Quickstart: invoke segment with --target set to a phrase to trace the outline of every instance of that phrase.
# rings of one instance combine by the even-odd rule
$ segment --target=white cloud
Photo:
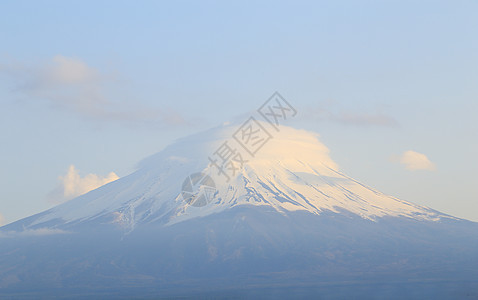
[[[183,125],[188,123],[178,112],[163,108],[159,109],[142,106],[138,99],[130,99],[130,101],[112,101],[107,92],[110,85],[117,86],[119,82],[116,75],[103,73],[79,59],[57,55],[49,62],[39,65],[31,66],[15,63],[0,66],[0,73],[6,74],[8,78],[13,80],[13,91],[34,99],[43,99],[50,106],[72,112],[85,118],[102,121],[136,123],[157,123],[161,125],[170,125],[174,126]]]
[[[1,213],[0,215],[0,226],[6,225],[5,224],[5,219]]]
[[[81,177],[78,171],[73,164],[71,165],[68,170],[66,175],[59,177],[60,185],[51,192],[48,197],[50,202],[56,203],[60,203],[69,200],[86,193],[99,187],[116,180],[119,178],[114,172],[110,172],[107,176],[102,177],[95,174],[89,174],[83,177]]]
[[[51,83],[56,84],[77,84],[93,82],[100,77],[97,71],[78,59],[65,57],[60,55],[53,57],[53,65],[46,69],[46,74]]]
[[[431,162],[425,154],[420,153],[410,150],[409,151],[405,151],[401,156],[399,160],[400,163],[405,166],[406,169],[411,170],[430,170],[432,171],[436,169],[434,163]]]

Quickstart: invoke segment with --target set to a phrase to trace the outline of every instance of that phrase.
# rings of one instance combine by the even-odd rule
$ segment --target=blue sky
[[[67,179],[85,186],[111,178],[111,172],[120,177],[130,174],[141,159],[160,150],[175,139],[244,115],[260,106],[274,91],[278,91],[298,109],[298,115],[291,125],[319,132],[322,142],[330,148],[331,155],[345,173],[388,194],[460,217],[478,221],[478,120],[478,3],[474,1],[227,1],[13,1],[0,3],[0,183],[0,220],[10,222],[51,207],[62,200],[53,196]]]

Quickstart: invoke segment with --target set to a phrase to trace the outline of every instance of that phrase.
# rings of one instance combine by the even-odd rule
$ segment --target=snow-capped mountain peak
[[[266,123],[253,120],[266,132],[261,134],[256,132],[256,137],[248,133],[254,132],[251,128],[225,125],[180,140],[141,162],[138,170],[134,173],[38,215],[29,226],[39,226],[54,221],[66,224],[97,220],[114,223],[133,231],[137,224],[155,222],[171,224],[220,212],[240,205],[268,206],[283,214],[293,211],[304,211],[318,215],[324,212],[349,212],[371,220],[386,216],[410,218],[433,221],[450,217],[430,209],[385,195],[356,181],[342,173],[335,162],[330,158],[328,148],[320,142],[318,134],[285,126],[275,131]]]

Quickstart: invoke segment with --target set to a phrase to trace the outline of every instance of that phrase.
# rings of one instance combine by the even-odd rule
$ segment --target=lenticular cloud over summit
[[[25,234],[0,246],[0,253],[5,259],[0,262],[0,285],[13,293],[26,287],[51,286],[61,290],[94,289],[113,299],[117,292],[144,295],[182,296],[231,289],[237,290],[238,295],[267,296],[271,288],[300,287],[302,295],[351,297],[356,289],[343,282],[360,282],[367,293],[378,291],[387,298],[396,298],[403,282],[428,297],[454,291],[459,287],[469,288],[469,280],[477,276],[476,253],[478,249],[477,224],[386,195],[347,176],[330,157],[328,148],[320,142],[318,134],[285,126],[275,128],[266,123],[251,119],[242,125],[224,125],[181,139],[140,163],[137,171],[44,212],[2,227],[3,232],[59,231],[66,234],[38,236]],[[20,242],[45,251],[31,252],[19,247]],[[47,274],[38,271],[44,263],[51,267]],[[452,286],[439,283],[450,278],[454,280]],[[330,287],[342,283],[340,293]],[[433,289],[423,287],[428,284],[435,285]]]

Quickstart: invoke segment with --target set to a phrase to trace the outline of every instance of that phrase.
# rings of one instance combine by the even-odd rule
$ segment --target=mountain
[[[182,139],[140,163],[136,172],[51,209],[0,228],[0,296],[19,298],[56,297],[87,297],[99,295],[103,298],[156,297],[170,297],[308,298],[312,297],[423,298],[478,298],[478,224],[451,216],[383,194],[343,174],[315,133],[283,126],[276,128],[250,118],[243,126],[225,125]]]

